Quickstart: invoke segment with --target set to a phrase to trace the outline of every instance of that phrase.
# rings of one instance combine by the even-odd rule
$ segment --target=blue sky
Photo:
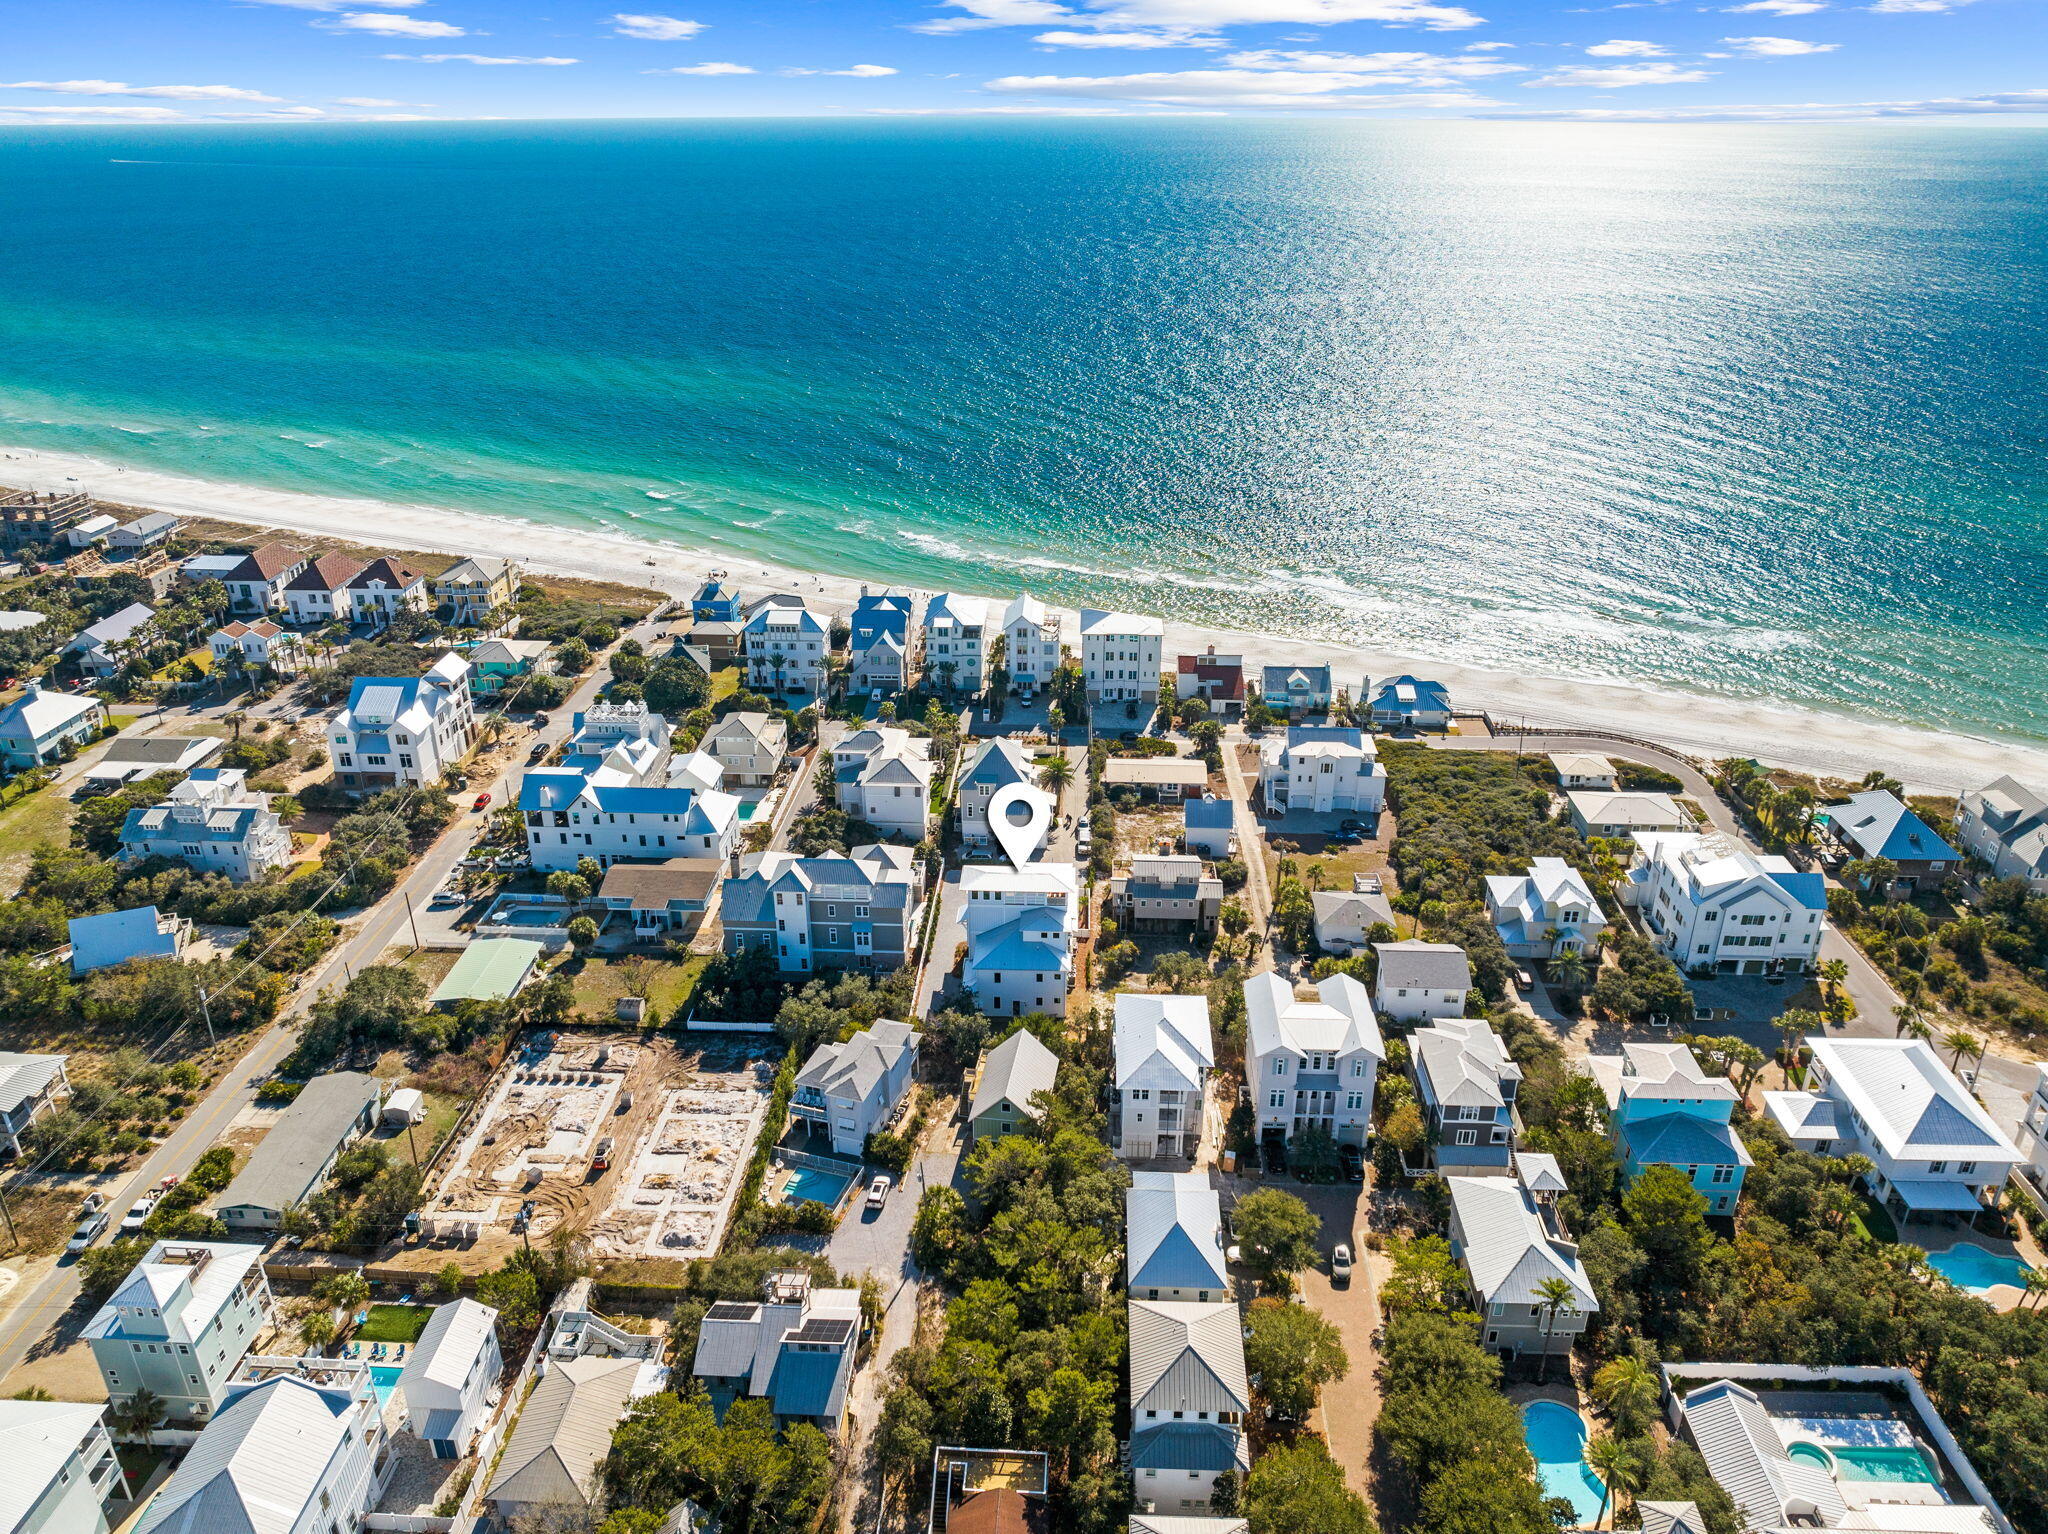
[[[647,9],[565,0],[15,0],[7,27],[0,124],[889,114],[1076,115],[1207,114],[1647,120],[2018,119],[2048,113],[2048,34],[2039,0],[1620,0],[956,0],[647,0]]]

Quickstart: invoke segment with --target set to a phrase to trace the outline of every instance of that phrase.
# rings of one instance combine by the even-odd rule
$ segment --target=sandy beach
[[[1417,656],[1167,621],[1165,657],[1207,648],[1245,655],[1248,664],[1331,664],[1341,686],[1403,673],[1433,676],[1448,685],[1460,710],[1486,710],[1498,720],[1604,729],[1665,743],[1700,758],[1745,755],[1795,769],[1852,778],[1880,767],[1918,791],[1951,792],[2006,774],[2048,783],[2048,748],[2015,741],[1934,732],[1850,716],[1621,684],[1479,670]],[[554,528],[541,523],[435,507],[295,493],[191,479],[74,456],[0,446],[0,483],[44,489],[81,487],[109,501],[402,549],[517,557],[534,570],[653,587],[671,595],[686,595],[708,572],[722,570],[743,589],[799,591],[823,609],[845,613],[862,591],[858,575],[818,574],[616,533]],[[978,594],[1003,600],[1016,593],[990,590]]]

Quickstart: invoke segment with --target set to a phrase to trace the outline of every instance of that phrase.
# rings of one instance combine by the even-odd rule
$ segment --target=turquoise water
[[[1996,1285],[2011,1285],[2024,1288],[2027,1264],[2017,1258],[1996,1253],[1971,1243],[1960,1243],[1945,1250],[1928,1254],[1928,1264],[1957,1286],[1972,1294],[1983,1295]]]
[[[1601,1512],[1604,1494],[1601,1482],[1584,1463],[1583,1454],[1588,1432],[1579,1414],[1557,1402],[1536,1401],[1523,1408],[1525,1440],[1536,1463],[1544,1496],[1568,1498],[1583,1525],[1592,1526]]]
[[[1788,1456],[1830,1471],[1838,1481],[1848,1483],[1939,1484],[1939,1477],[1925,1454],[1917,1448],[1909,1446],[1857,1446],[1829,1445],[1825,1450],[1813,1444],[1797,1443],[1787,1449]]]
[[[699,122],[0,129],[0,440],[222,481],[432,504],[600,529],[888,580],[1108,603],[1517,670],[1616,677],[2048,739],[2040,593],[2048,587],[2048,140],[2032,127],[1558,125],[1174,120],[1170,122]]]
[[[851,1174],[836,1174],[809,1167],[800,1167],[795,1170],[785,1190],[784,1201],[791,1204],[812,1200],[834,1208],[852,1180]]]
[[[387,1404],[394,1392],[403,1370],[402,1366],[373,1364],[370,1368],[371,1386],[380,1406]]]

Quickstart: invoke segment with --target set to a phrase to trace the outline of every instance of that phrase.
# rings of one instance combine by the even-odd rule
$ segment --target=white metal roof
[[[1483,1303],[1540,1305],[1537,1289],[1548,1278],[1563,1277],[1574,1287],[1578,1311],[1598,1310],[1591,1283],[1573,1244],[1551,1238],[1525,1189],[1514,1179],[1495,1176],[1453,1176],[1445,1179],[1463,1238],[1462,1258]]]
[[[1133,1293],[1146,1288],[1212,1290],[1227,1289],[1220,1197],[1204,1173],[1135,1172],[1126,1199],[1127,1223],[1127,1288]]]
[[[207,1426],[139,1523],[136,1534],[294,1534],[303,1527],[302,1516],[348,1431],[351,1405],[345,1394],[321,1390],[295,1376],[281,1375],[237,1396]]]
[[[0,1400],[0,1455],[8,1469],[0,1478],[0,1529],[17,1530],[84,1441],[100,1423],[103,1406],[97,1403]]]
[[[1194,1090],[1201,1081],[1203,1071],[1214,1067],[1214,1051],[1207,997],[1120,993],[1114,997],[1115,1082],[1124,1086],[1152,1057],[1162,1057]]]
[[[1883,1151],[1894,1158],[2019,1161],[2019,1152],[1951,1071],[1940,1062],[1927,1041],[1915,1039],[1853,1039],[1810,1036],[1806,1041],[1832,1086],[1860,1116]]]
[[[1240,1312],[1234,1302],[1204,1303],[1133,1300],[1129,1306],[1130,1383],[1134,1414],[1146,1410],[1197,1412],[1245,1412],[1249,1406],[1249,1390],[1243,1354]]]

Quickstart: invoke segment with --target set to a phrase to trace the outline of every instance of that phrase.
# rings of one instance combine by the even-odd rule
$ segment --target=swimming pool
[[[1872,1446],[1820,1445],[1802,1442],[1791,1445],[1787,1451],[1789,1458],[1816,1465],[1830,1472],[1839,1483],[1937,1485],[1940,1479],[1927,1457],[1919,1448],[1911,1446]]]
[[[1938,1253],[1929,1253],[1928,1264],[1966,1292],[1982,1297],[1997,1285],[2009,1285],[2024,1289],[2027,1264],[2017,1258],[1993,1252],[1972,1243],[1960,1243]]]
[[[402,1366],[372,1364],[370,1368],[371,1385],[380,1407],[388,1404],[403,1371]]]
[[[1588,1434],[1579,1413],[1555,1401],[1535,1401],[1522,1410],[1525,1440],[1536,1463],[1542,1489],[1546,1497],[1562,1497],[1569,1500],[1582,1525],[1591,1526],[1598,1520],[1604,1501],[1603,1485],[1584,1463],[1583,1453]]]
[[[853,1179],[852,1174],[833,1173],[810,1167],[800,1167],[795,1169],[783,1195],[785,1202],[793,1204],[809,1200],[835,1207]]]

